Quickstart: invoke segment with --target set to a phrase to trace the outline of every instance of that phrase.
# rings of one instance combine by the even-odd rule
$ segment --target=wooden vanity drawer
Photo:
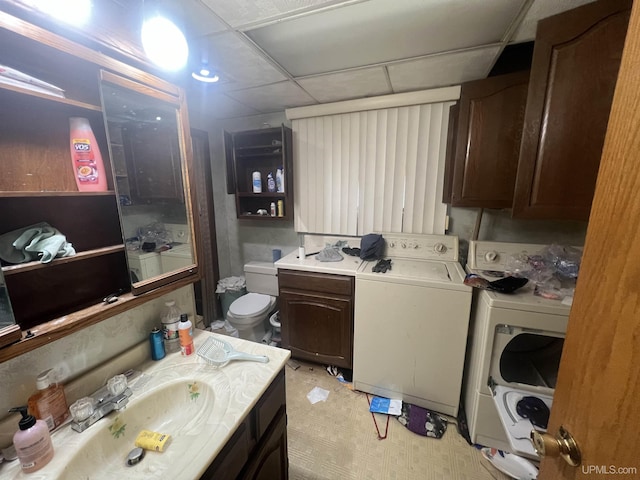
[[[278,280],[279,288],[319,292],[339,295],[352,296],[354,289],[354,278],[349,276],[337,275],[322,273],[318,273],[278,269]]]

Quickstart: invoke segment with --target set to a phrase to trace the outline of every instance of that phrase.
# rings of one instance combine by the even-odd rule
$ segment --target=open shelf
[[[111,190],[101,192],[86,192],[74,191],[70,192],[66,191],[41,191],[37,192],[23,191],[4,191],[0,192],[0,198],[5,197],[17,197],[15,198],[24,197],[67,197],[110,196],[115,196],[115,191]]]
[[[10,92],[21,95],[26,95],[41,100],[60,104],[95,112],[102,112],[101,106],[91,104],[71,99],[39,92],[13,85],[4,84],[0,83],[0,91]]]
[[[247,198],[255,197],[254,198],[260,197],[271,198],[280,198],[284,199],[286,197],[285,193],[281,192],[264,192],[260,193],[244,192],[239,192],[236,194],[240,197]]]
[[[80,261],[93,257],[112,254],[120,251],[124,251],[124,245],[116,245],[108,247],[100,248],[76,253],[76,255],[67,257],[57,258],[48,263],[43,263],[36,261],[21,264],[6,266],[2,267],[2,271],[5,276],[8,276],[34,270],[56,266],[73,262]]]

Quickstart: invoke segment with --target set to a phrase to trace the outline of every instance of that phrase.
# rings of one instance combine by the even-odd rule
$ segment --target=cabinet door
[[[286,425],[286,416],[284,407],[282,407],[279,412],[276,418],[263,438],[257,451],[247,466],[245,472],[241,477],[243,480],[286,480],[289,478],[288,473],[288,459]]]
[[[316,362],[348,368],[352,368],[353,322],[353,298],[326,294],[299,291],[281,288],[279,297],[282,329],[282,337],[283,347],[289,349],[294,357]]]
[[[178,140],[175,130],[167,130],[154,126],[145,126],[135,125],[123,132],[125,143],[130,155],[130,187],[134,196],[143,201],[151,199],[175,199],[183,201],[183,189],[181,173],[181,162],[178,147]]]
[[[529,72],[525,71],[466,83],[462,85],[455,142],[452,147],[453,157],[453,178],[450,203],[454,206],[496,208],[510,208],[512,204],[525,110]]]
[[[632,2],[628,0],[600,0],[539,22],[535,43],[513,207],[513,216],[517,217],[584,220],[588,218],[625,37]]]

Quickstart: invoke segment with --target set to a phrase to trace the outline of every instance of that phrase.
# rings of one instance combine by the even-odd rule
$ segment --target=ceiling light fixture
[[[188,45],[185,37],[181,30],[172,22],[166,18],[158,15],[144,20],[141,34],[143,47],[147,55],[151,61],[164,70],[173,71],[179,70],[185,66],[188,58]]]
[[[204,62],[199,70],[192,72],[192,77],[197,80],[202,82],[209,83],[214,83],[219,81],[219,76],[214,73],[210,71],[206,62]]]

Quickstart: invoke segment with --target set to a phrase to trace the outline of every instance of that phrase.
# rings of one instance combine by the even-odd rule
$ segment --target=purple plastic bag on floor
[[[440,439],[444,434],[447,427],[447,421],[435,413],[421,407],[403,402],[402,413],[398,418],[400,422],[411,431],[420,435]]]

